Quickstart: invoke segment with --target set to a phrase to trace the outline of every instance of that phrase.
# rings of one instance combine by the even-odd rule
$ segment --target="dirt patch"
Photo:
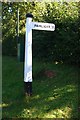
[[[52,78],[56,76],[56,72],[51,70],[45,70],[44,72],[44,76],[49,77],[47,78]]]
[[[48,78],[54,78],[56,76],[56,72],[52,70],[49,70],[43,69],[37,73],[34,77],[37,78],[47,77]]]

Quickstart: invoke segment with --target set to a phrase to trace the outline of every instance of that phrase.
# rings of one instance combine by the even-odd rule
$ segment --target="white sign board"
[[[53,31],[55,30],[55,25],[50,23],[46,23],[36,22],[32,22],[31,24],[31,28],[36,30],[40,30]]]

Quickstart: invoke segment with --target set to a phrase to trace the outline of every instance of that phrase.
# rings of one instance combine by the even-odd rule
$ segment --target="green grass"
[[[33,73],[34,77],[33,84],[33,93],[32,97],[25,97],[24,95],[24,91],[23,72],[23,63],[18,62],[16,59],[16,58],[7,57],[3,57],[3,68],[2,73],[3,78],[2,85],[2,96],[3,100],[1,105],[0,105],[3,109],[2,113],[3,117],[10,118],[16,118],[14,117],[23,118],[78,118],[78,74],[79,68],[62,64],[56,64],[51,62],[47,63],[35,60],[33,60]],[[53,70],[56,72],[56,76],[52,78],[48,78],[43,76],[35,77],[38,72],[43,68],[51,70]]]

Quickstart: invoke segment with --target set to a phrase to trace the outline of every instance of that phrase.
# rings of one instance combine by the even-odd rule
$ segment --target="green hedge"
[[[34,31],[34,35],[33,50],[33,54],[36,58],[36,55],[40,60],[40,58],[42,59],[46,58],[47,60],[60,61],[66,62],[72,64],[80,64],[80,60],[79,53],[80,49],[79,47],[80,43],[79,38],[79,34],[78,32],[80,27],[79,26],[78,5],[80,4],[76,3],[65,3],[61,5],[57,3],[53,3],[49,4],[47,2],[46,8],[47,10],[44,15],[44,20],[48,22],[54,23],[56,26],[56,30],[53,32],[38,32]]]
[[[34,31],[33,29],[33,56],[42,60],[42,59],[54,61],[61,61],[66,62],[72,64],[80,64],[80,58],[79,54],[80,48],[79,32],[80,28],[79,19],[79,3],[73,2],[69,3],[65,2],[63,4],[58,2],[46,3],[43,4],[34,2],[34,6],[32,8],[31,4],[30,7],[27,3],[25,8],[27,9],[27,6],[32,9],[26,11],[28,12],[32,12],[34,16],[33,20],[36,21],[46,22],[53,23],[56,25],[56,28],[54,32],[42,31]],[[14,19],[16,19],[15,15],[16,13],[16,11],[14,11],[14,16],[8,17],[12,20],[8,21],[7,17],[5,21],[5,19],[3,19],[3,54],[8,55],[17,55],[17,46],[16,29],[16,25]],[[25,27],[25,19],[27,19],[23,17],[23,14],[20,14],[20,29],[23,28]],[[23,32],[23,29],[22,29],[20,35],[19,39],[23,41],[21,42],[24,42],[24,36],[25,32]],[[12,7],[13,11],[14,10],[16,9],[14,4]],[[19,5],[23,5],[24,7],[24,4],[23,3],[19,3]],[[20,6],[20,11],[24,10],[21,7]],[[6,12],[6,15],[11,14]],[[3,7],[6,6],[5,4]],[[7,24],[6,22],[7,21]]]

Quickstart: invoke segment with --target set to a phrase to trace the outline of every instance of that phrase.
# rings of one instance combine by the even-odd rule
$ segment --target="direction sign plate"
[[[50,23],[45,23],[37,22],[33,22],[31,23],[32,29],[39,30],[54,31],[55,29],[55,25]]]

